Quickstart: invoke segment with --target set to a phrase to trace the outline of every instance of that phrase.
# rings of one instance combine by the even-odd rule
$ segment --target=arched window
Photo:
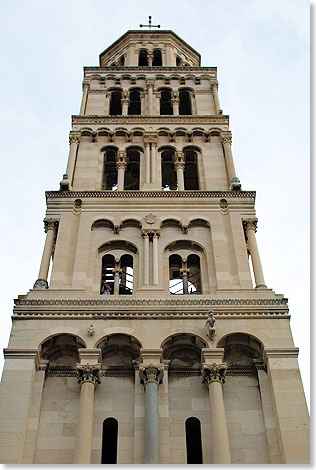
[[[177,68],[179,66],[181,66],[182,60],[181,62],[181,58],[177,56],[176,59],[176,64]]]
[[[153,66],[162,66],[162,57],[161,50],[159,49],[155,49],[153,53]]]
[[[170,293],[173,294],[183,294],[183,282],[182,278],[180,274],[180,271],[182,267],[182,259],[180,255],[174,254],[169,257],[169,285]]]
[[[188,149],[184,151],[185,162],[184,177],[184,182],[185,190],[198,190],[199,188],[198,172],[197,163],[197,154],[193,149]]]
[[[127,164],[124,179],[124,190],[138,190],[139,188],[140,163],[140,155],[138,151],[130,148],[127,152]]]
[[[187,266],[189,270],[188,279],[188,288],[189,294],[198,294],[202,293],[201,280],[200,259],[198,255],[192,254],[188,256],[187,261]]]
[[[114,291],[114,276],[113,271],[115,267],[115,259],[113,255],[109,254],[106,255],[102,257],[102,267],[101,288],[101,292],[99,292],[103,295],[113,295]]]
[[[182,115],[191,115],[192,113],[191,99],[191,95],[189,90],[181,89],[179,92],[179,97],[180,101],[179,106],[179,114]]]
[[[177,179],[173,159],[174,154],[174,150],[170,149],[166,149],[168,150],[163,151],[161,155],[162,171],[162,190],[177,190]]]
[[[173,109],[171,101],[171,90],[166,89],[162,89],[161,91],[160,104],[160,115],[172,115],[173,113]]]
[[[185,423],[186,437],[187,464],[203,464],[202,450],[201,429],[201,425],[199,419],[195,418],[196,417],[192,417],[187,419]]]
[[[124,254],[119,258],[115,258],[113,254],[105,254],[102,259],[102,271],[100,293],[102,295],[132,295],[133,291],[133,257],[128,254]]]
[[[103,422],[102,445],[102,457],[101,464],[117,464],[117,453],[118,431],[118,421],[114,418],[108,418]]]
[[[119,64],[120,66],[124,66],[125,62],[125,58],[124,55],[122,55],[119,60]]]
[[[148,66],[148,61],[147,50],[140,50],[139,54],[139,58],[138,65],[141,66]]]
[[[120,264],[122,272],[121,277],[121,281],[119,289],[119,294],[122,295],[131,295],[133,291],[133,257],[130,255],[126,254],[121,257]]]
[[[196,294],[202,294],[200,260],[199,256],[191,253],[187,258],[183,257],[178,254],[172,254],[169,258],[169,291],[171,295]]]
[[[141,104],[140,91],[135,89],[134,89],[130,91],[129,99],[129,103],[128,114],[131,115],[140,115],[141,113]]]
[[[104,158],[104,171],[102,187],[103,190],[117,190],[117,179],[116,156],[117,152],[116,148],[108,148],[105,153]]]
[[[121,105],[122,91],[120,90],[113,90],[111,91],[110,104],[110,115],[121,115],[122,113],[122,103]]]

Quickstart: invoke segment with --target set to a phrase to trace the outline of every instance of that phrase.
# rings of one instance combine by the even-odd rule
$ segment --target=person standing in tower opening
[[[112,288],[107,284],[105,283],[104,282],[101,288],[101,295],[111,295]]]

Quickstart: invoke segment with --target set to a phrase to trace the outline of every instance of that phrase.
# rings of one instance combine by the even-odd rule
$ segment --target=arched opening
[[[177,68],[179,66],[181,66],[182,60],[181,62],[181,58],[177,56],[176,59],[176,64]]]
[[[134,375],[135,371],[134,365],[136,360],[139,360],[141,344],[137,339],[129,335],[117,333],[105,337],[98,343],[97,347],[101,349],[102,353],[102,368],[106,370],[108,375],[115,375],[117,376],[121,374]]]
[[[128,114],[131,115],[140,115],[141,113],[141,104],[140,91],[135,89],[134,89],[130,91],[129,98],[130,99],[129,103]]]
[[[56,370],[72,370],[76,368],[76,364],[79,362],[78,349],[80,348],[84,348],[85,346],[82,340],[76,336],[69,334],[59,334],[49,338],[43,342],[40,348],[40,357],[49,361],[49,365],[48,367],[49,371]]]
[[[188,256],[187,261],[187,266],[189,271],[188,278],[188,286],[189,294],[202,294],[201,279],[200,260],[199,256],[195,254],[192,254]]]
[[[186,444],[187,460],[187,464],[203,464],[202,450],[201,427],[200,420],[194,417],[191,417],[186,420],[185,424]]]
[[[162,66],[162,54],[160,49],[155,49],[153,53],[153,66]]]
[[[121,115],[122,113],[122,105],[121,101],[122,97],[122,91],[120,90],[113,90],[111,91],[110,104],[110,110],[109,114],[112,115]]]
[[[138,190],[139,188],[140,163],[140,155],[138,151],[134,149],[128,149],[127,152],[127,164],[124,179],[124,190]]]
[[[180,101],[179,106],[179,114],[182,115],[190,115],[192,114],[191,95],[189,90],[188,90],[183,89],[179,91],[179,97]]]
[[[177,190],[177,179],[176,172],[174,166],[174,149],[167,149],[162,151],[161,155],[162,173],[162,190]]]
[[[171,94],[171,90],[167,89],[162,89],[160,93],[161,93],[160,100],[160,115],[172,115],[173,113],[173,109],[171,100],[172,96]]]
[[[124,55],[122,55],[119,60],[119,64],[120,66],[124,66],[125,62],[125,58]]]
[[[139,55],[138,66],[148,66],[148,57],[147,50],[140,50]]]
[[[114,418],[108,418],[103,421],[102,444],[102,455],[101,464],[117,464],[117,454],[118,432],[118,421]]]
[[[227,364],[230,371],[236,370],[251,371],[255,371],[254,364],[254,359],[262,359],[263,355],[263,346],[256,338],[244,333],[233,333],[228,335],[219,341],[218,347],[225,349],[224,360]]]
[[[195,335],[187,333],[179,333],[169,337],[168,339],[164,341],[162,345],[163,353],[163,360],[170,360],[169,367],[169,371],[173,373],[187,370],[200,376],[201,364],[201,350],[207,346],[203,339]]]
[[[114,291],[114,276],[113,271],[115,267],[115,260],[114,256],[110,254],[106,254],[102,259],[102,268],[101,285],[101,289],[100,291],[101,295],[113,295]]]
[[[122,295],[131,295],[133,292],[133,257],[130,255],[126,254],[121,257],[120,262],[120,266],[122,271],[121,276],[121,280],[119,288],[119,294]]]
[[[104,170],[102,186],[102,190],[117,190],[117,173],[116,162],[117,148],[109,148],[105,150],[104,159]]]
[[[174,254],[169,257],[169,290],[170,294],[183,294],[183,280],[181,276],[180,271],[182,267],[182,259],[180,255]]]
[[[197,163],[197,154],[193,149],[184,150],[185,163],[184,174],[184,185],[186,190],[199,190],[199,183]]]

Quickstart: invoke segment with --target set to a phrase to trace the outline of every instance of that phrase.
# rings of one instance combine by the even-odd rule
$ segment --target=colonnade
[[[80,362],[77,366],[78,381],[81,387],[77,430],[75,443],[74,464],[89,464],[91,460],[91,451],[94,403],[94,391],[96,386],[101,383],[101,349],[78,349]],[[227,464],[231,462],[222,386],[225,381],[227,366],[223,361],[224,349],[202,349],[202,357],[206,362],[202,364],[202,382],[207,384],[209,390],[213,453],[213,464]],[[144,386],[144,403],[145,407],[144,428],[144,464],[159,464],[159,384],[163,382],[164,366],[162,358],[162,349],[141,349],[141,361],[139,365],[139,379]]]

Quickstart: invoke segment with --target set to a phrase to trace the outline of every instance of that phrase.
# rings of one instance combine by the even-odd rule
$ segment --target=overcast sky
[[[101,52],[129,29],[138,29],[140,23],[147,23],[148,15],[152,15],[154,24],[161,24],[162,29],[171,29],[202,54],[202,66],[218,66],[220,107],[229,115],[233,141],[233,153],[237,174],[244,190],[257,190],[256,208],[259,221],[257,239],[267,286],[288,298],[294,342],[300,349],[299,359],[306,395],[309,401],[309,4],[306,0],[163,0],[158,1],[60,0],[11,0],[1,4],[0,33],[1,61],[0,111],[2,228],[1,233],[1,314],[0,347],[6,347],[10,333],[13,299],[29,290],[37,278],[44,240],[43,219],[45,215],[45,190],[57,190],[66,166],[71,114],[78,114],[80,108],[83,67],[99,65],[98,57]]]

